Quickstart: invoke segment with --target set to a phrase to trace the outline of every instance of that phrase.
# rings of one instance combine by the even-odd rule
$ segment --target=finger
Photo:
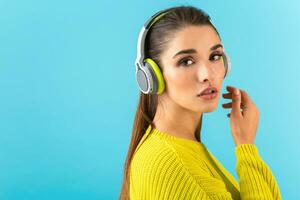
[[[225,108],[231,108],[232,106],[232,102],[228,103],[222,104],[222,107]]]
[[[226,108],[232,108],[232,102],[227,103],[221,105],[223,106],[221,107]],[[245,108],[243,104],[241,102],[240,109],[244,109]]]
[[[250,97],[247,93],[246,91],[240,89],[241,97],[241,104],[245,105],[244,106],[244,110],[246,110],[246,108],[250,107],[252,103],[252,101]],[[236,90],[237,88],[231,86],[227,86],[226,89],[231,92],[224,95],[226,96],[223,98],[227,97],[232,96],[232,94],[235,88]]]
[[[241,100],[241,93],[239,89],[237,88],[235,88],[233,92],[232,105],[232,111],[231,113],[240,117],[242,117],[241,110],[240,112]]]
[[[233,92],[235,88],[236,87],[231,86],[227,86],[226,88],[230,93],[234,93]]]
[[[239,90],[241,91],[241,101],[243,105],[245,105],[246,108],[250,106],[251,103],[252,105],[252,101],[250,97],[247,93],[247,92],[243,90]]]
[[[222,93],[223,98],[227,99],[231,99],[232,97],[232,93],[224,93],[223,95]]]

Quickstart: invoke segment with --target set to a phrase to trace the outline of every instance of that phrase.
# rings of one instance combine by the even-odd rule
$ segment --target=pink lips
[[[209,87],[204,90],[199,94],[196,96],[206,100],[211,100],[216,98],[217,96],[218,91],[217,90],[215,87],[209,86],[211,87]],[[212,90],[213,92],[211,93],[208,91],[211,91]],[[209,92],[209,93],[205,94],[207,92]]]
[[[213,92],[215,93],[200,95],[197,96],[200,98],[202,98],[206,100],[211,100],[216,98],[217,96],[217,92]]]
[[[199,94],[198,93],[198,97],[200,95],[202,95],[206,92],[210,90],[214,90],[212,91],[217,92],[217,88],[212,86],[209,87],[205,89]]]

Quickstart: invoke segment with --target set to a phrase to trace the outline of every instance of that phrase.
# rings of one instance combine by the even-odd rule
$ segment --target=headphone
[[[146,94],[160,94],[164,91],[165,87],[165,82],[163,76],[159,67],[155,62],[155,61],[150,58],[145,58],[145,45],[146,37],[147,33],[153,24],[170,11],[173,8],[167,8],[169,9],[162,10],[151,16],[151,18],[146,21],[139,34],[137,46],[137,57],[135,62],[136,68],[136,80],[138,84],[140,91]],[[223,48],[222,61],[224,65],[226,70],[224,78],[228,75],[231,69],[231,64],[228,56]],[[210,19],[210,23],[215,27],[211,21]]]

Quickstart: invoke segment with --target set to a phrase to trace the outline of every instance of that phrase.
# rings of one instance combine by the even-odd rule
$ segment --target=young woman
[[[191,6],[179,6],[164,10],[153,16],[146,24],[141,31],[138,42],[137,73],[137,82],[141,91],[140,98],[134,122],[130,145],[125,164],[124,175],[120,199],[143,200],[174,199],[267,199],[281,199],[280,191],[272,172],[260,156],[254,141],[259,119],[259,110],[248,94],[243,89],[227,86],[228,93],[221,95],[226,99],[233,99],[230,103],[222,104],[225,109],[231,108],[231,112],[227,115],[230,119],[231,133],[236,146],[235,151],[237,162],[236,169],[239,179],[239,184],[234,178],[211,153],[201,141],[200,136],[203,113],[213,112],[218,104],[223,80],[230,68],[230,63],[221,42],[219,34],[206,13],[199,9]]]

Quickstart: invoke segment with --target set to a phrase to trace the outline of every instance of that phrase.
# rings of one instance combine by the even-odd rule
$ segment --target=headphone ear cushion
[[[226,71],[225,72],[224,79],[227,75],[228,77],[228,75],[231,70],[231,64],[228,56],[224,50],[222,57],[222,59],[221,59],[224,65]]]
[[[136,74],[136,78],[138,85],[140,89],[143,93],[147,94],[150,89],[151,91],[152,84],[152,80],[149,79],[149,76],[151,76],[151,73],[147,67],[143,66],[141,66],[141,68],[137,70]]]
[[[225,65],[224,62],[224,56],[222,54],[221,60],[223,64],[224,65]]]
[[[155,85],[157,85],[157,94],[161,94],[164,91],[165,87],[165,82],[161,71],[157,64],[156,65],[155,61],[150,58],[147,58],[143,61],[149,64],[153,72],[155,77],[154,82],[157,81]]]

